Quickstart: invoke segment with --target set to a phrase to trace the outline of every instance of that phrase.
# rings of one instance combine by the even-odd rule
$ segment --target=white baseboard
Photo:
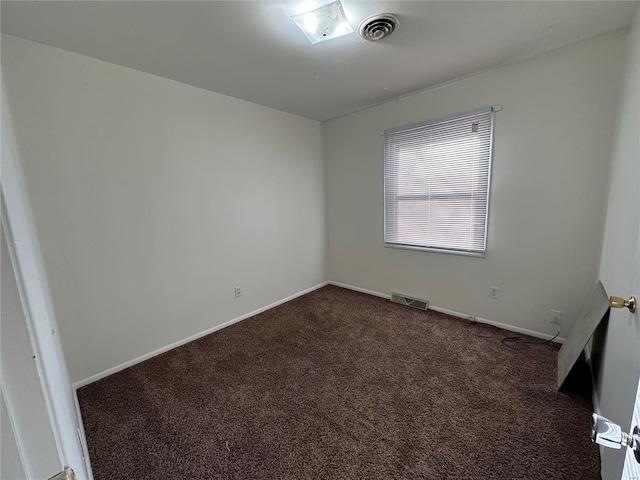
[[[299,292],[261,308],[240,316],[178,341],[128,361],[89,377],[73,383],[73,389],[75,390],[132,366],[163,353],[219,330],[268,310],[327,285],[329,282],[322,283]]]
[[[555,337],[551,335],[503,323],[484,318],[476,317],[477,322],[491,325],[505,330],[523,334],[546,340],[553,340],[554,342],[563,344],[566,339],[562,337]],[[465,314],[437,307],[432,307],[430,304],[429,309],[439,312],[466,319],[468,319],[468,314]]]
[[[549,340],[553,339],[554,342],[563,344],[566,339],[561,337],[556,337],[555,340],[553,335],[543,333],[519,327],[483,318],[476,317],[476,322],[492,325],[512,332],[524,334],[545,340]],[[391,295],[373,291],[350,285],[332,281],[327,282],[336,286],[383,298],[390,299]],[[451,310],[433,306],[430,304],[428,309],[438,312],[465,319],[468,319],[469,315]]]
[[[391,299],[391,294],[385,294],[370,290],[354,286],[333,281],[327,282],[332,285],[352,290],[371,295],[387,299]]]
[[[188,337],[123,363],[99,373],[73,383],[74,390],[94,382],[151,358],[231,325],[280,305],[329,284],[383,298],[390,299],[391,295],[370,290],[334,281],[327,281],[292,295],[273,303]],[[477,317],[476,321],[502,328],[506,330],[524,334],[550,341],[554,336],[514,326],[491,320]],[[466,319],[468,318],[468,314],[458,312],[430,305],[428,309]],[[564,343],[564,338],[558,337],[553,342]]]

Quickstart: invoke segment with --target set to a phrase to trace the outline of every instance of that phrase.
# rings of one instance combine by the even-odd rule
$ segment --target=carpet
[[[160,355],[77,390],[95,480],[115,478],[148,479],[534,479],[599,479],[599,452],[589,439],[591,400],[587,397],[555,391],[557,345],[529,337],[510,343],[500,340],[512,333],[435,312],[414,310],[387,300],[328,285],[282,305]]]

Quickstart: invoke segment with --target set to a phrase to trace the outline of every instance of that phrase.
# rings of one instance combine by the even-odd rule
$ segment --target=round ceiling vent
[[[396,16],[392,14],[376,14],[364,19],[359,26],[359,35],[366,40],[373,41],[377,41],[390,35],[398,26],[398,20]]]

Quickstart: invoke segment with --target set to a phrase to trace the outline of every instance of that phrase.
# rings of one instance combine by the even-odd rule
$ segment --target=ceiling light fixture
[[[312,44],[339,37],[354,31],[347,20],[343,9],[340,0],[338,0],[310,11],[294,15],[290,18],[300,27]]]

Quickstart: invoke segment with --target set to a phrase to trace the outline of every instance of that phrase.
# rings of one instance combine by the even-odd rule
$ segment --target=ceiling
[[[163,77],[317,120],[327,120],[445,82],[628,26],[639,2],[595,1],[508,1],[504,2],[468,1],[362,1],[342,0],[346,15],[356,31],[361,20],[374,13],[392,12],[399,18],[399,29],[389,37],[377,42],[367,42],[354,33],[313,46],[290,18],[303,2],[285,1],[132,2],[126,1],[3,1],[1,15],[3,32],[75,52]],[[318,6],[330,1],[319,0]]]

